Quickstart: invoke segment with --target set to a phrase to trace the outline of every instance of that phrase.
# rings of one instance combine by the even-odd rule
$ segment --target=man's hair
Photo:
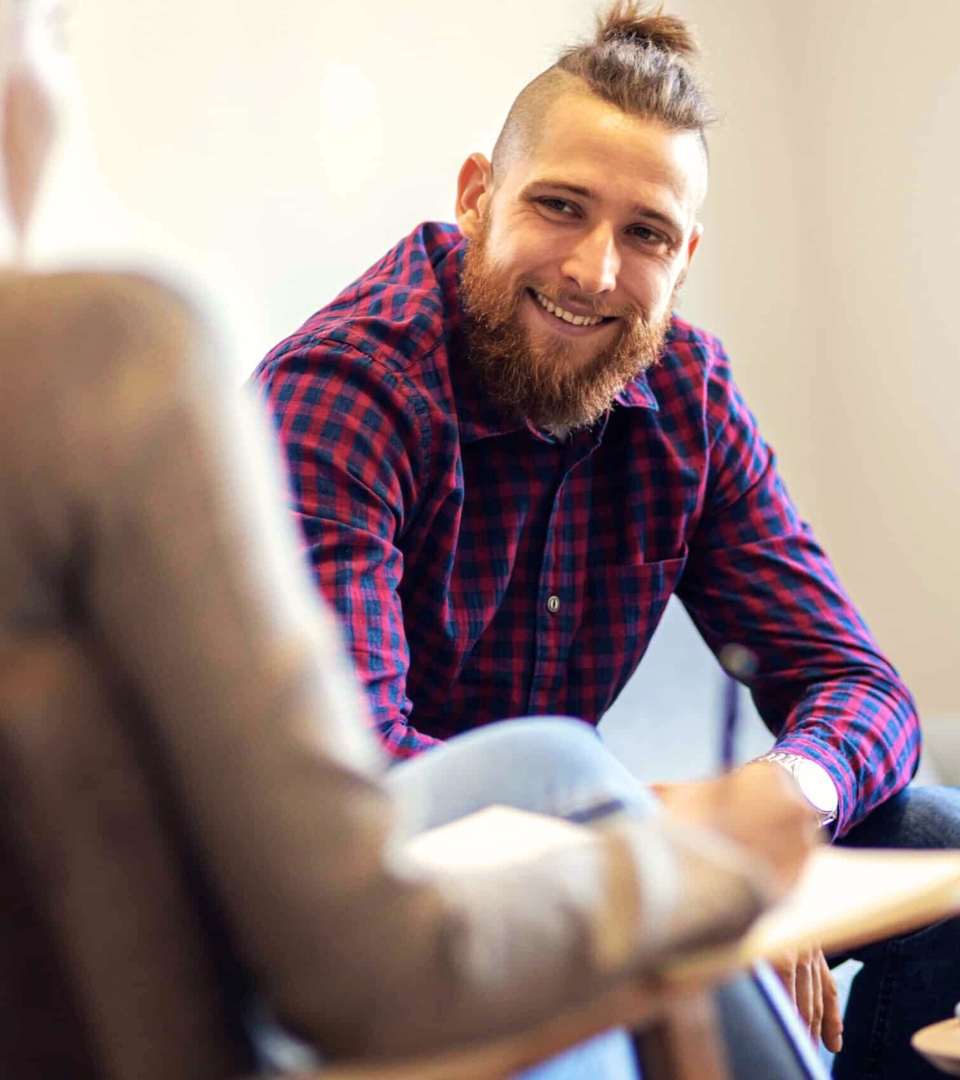
[[[515,100],[494,149],[492,163],[495,178],[509,167],[515,157],[530,150],[550,106],[562,93],[575,91],[592,93],[626,113],[658,121],[673,130],[697,132],[706,157],[705,129],[714,119],[694,67],[700,52],[690,29],[680,17],[664,14],[661,7],[652,11],[636,0],[619,0],[597,19],[597,31],[592,41],[565,50],[555,64],[532,81]]]

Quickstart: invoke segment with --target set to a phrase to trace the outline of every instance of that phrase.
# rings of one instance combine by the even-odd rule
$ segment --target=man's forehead
[[[642,203],[658,193],[683,207],[698,207],[705,184],[706,163],[698,132],[671,130],[656,119],[630,115],[592,94],[570,93],[559,95],[546,113],[538,141],[520,163],[523,186],[540,179],[557,179],[626,201],[634,194]]]

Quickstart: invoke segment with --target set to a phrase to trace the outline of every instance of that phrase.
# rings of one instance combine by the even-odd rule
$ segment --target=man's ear
[[[486,208],[493,188],[493,180],[492,167],[488,159],[481,154],[477,153],[470,156],[461,168],[458,180],[456,210],[456,216],[459,227],[464,236],[473,240],[478,232],[480,223],[486,212]]]
[[[696,222],[692,230],[690,238],[687,244],[686,257],[685,265],[678,279],[678,287],[684,283],[694,256],[698,248],[703,231],[703,226],[700,222]]]

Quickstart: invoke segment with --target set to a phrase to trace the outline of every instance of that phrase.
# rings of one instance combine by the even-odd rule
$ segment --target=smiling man
[[[704,120],[689,105],[655,124],[646,115],[632,115],[594,93],[582,78],[555,67],[536,80],[518,100],[495,147],[492,164],[479,154],[470,157],[460,172],[458,218],[462,232],[472,243],[465,250],[460,299],[469,317],[470,360],[492,398],[513,415],[558,438],[597,423],[634,378],[660,359],[675,297],[703,231],[696,217],[706,189],[707,161],[701,132],[672,125]]]
[[[745,645],[757,659],[748,686],[777,743],[774,753],[743,769],[787,770],[824,825],[843,843],[897,846],[960,845],[960,803],[954,790],[908,788],[919,757],[919,724],[910,694],[877,646],[786,492],[718,340],[671,313],[701,239],[700,209],[707,190],[709,109],[694,70],[695,48],[684,22],[623,2],[601,20],[595,40],[570,50],[518,95],[490,159],[473,154],[460,170],[457,227],[424,223],[267,357],[258,371],[285,446],[299,515],[320,587],[339,612],[384,743],[397,758],[414,755],[466,730],[510,717],[563,713],[598,722],[636,668],[673,592],[681,599],[712,650]],[[942,962],[960,952],[960,932],[953,922],[867,952],[848,1012],[838,1076],[904,1077],[930,1075],[908,1046],[911,1031],[950,1012],[960,993],[960,968]],[[784,958],[779,971],[815,1035],[837,1050],[842,1026],[828,965],[813,943],[803,954]],[[708,824],[715,809],[709,783],[659,788],[671,811]]]

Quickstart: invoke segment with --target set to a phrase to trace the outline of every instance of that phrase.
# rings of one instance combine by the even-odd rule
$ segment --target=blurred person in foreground
[[[703,236],[699,214],[707,191],[709,109],[695,70],[696,48],[683,20],[622,2],[601,18],[595,39],[569,50],[517,96],[490,157],[474,153],[460,170],[456,226],[424,223],[269,354],[256,373],[286,449],[296,504],[320,588],[339,613],[383,741],[395,758],[410,758],[468,729],[516,716],[565,713],[597,723],[638,666],[671,594],[678,595],[714,653],[734,644],[752,651],[758,664],[746,681],[777,745],[746,769],[782,770],[811,804],[825,829],[843,843],[899,847],[960,844],[960,801],[957,790],[908,788],[919,758],[920,734],[913,699],[871,635],[787,493],[718,339],[673,315],[675,301]],[[843,1027],[827,962],[815,944],[777,965],[813,1035],[840,1054],[837,1076],[897,1078],[933,1074],[908,1046],[912,1031],[949,1013],[960,994],[960,923],[954,922],[865,950]],[[664,804],[695,821],[711,820],[710,784],[659,785]]]
[[[641,793],[586,726],[563,720],[490,730],[447,747],[448,760],[413,762],[388,774],[331,613],[317,600],[276,493],[283,487],[254,413],[220,378],[212,344],[191,309],[168,291],[142,278],[90,273],[41,275],[10,268],[0,279],[0,646],[59,639],[126,710],[131,729],[169,782],[186,848],[204,872],[235,953],[279,1021],[325,1054],[394,1058],[477,1044],[530,1029],[620,987],[637,987],[638,1012],[657,1008],[642,987],[672,961],[704,945],[732,940],[795,878],[814,839],[811,816],[801,799],[777,795],[784,782],[760,770],[717,784],[713,831],[649,814]],[[48,76],[57,66],[55,5],[44,0],[0,0],[0,169],[12,243],[20,247],[55,124]],[[430,873],[403,859],[404,838],[491,801],[511,801],[508,776],[519,772],[523,790],[514,801],[554,814],[618,810],[603,826],[526,864],[485,872]],[[579,1076],[613,1076],[603,1039],[581,1062]],[[773,845],[759,807],[776,806],[784,841]],[[486,761],[500,754],[500,776],[484,776]]]

